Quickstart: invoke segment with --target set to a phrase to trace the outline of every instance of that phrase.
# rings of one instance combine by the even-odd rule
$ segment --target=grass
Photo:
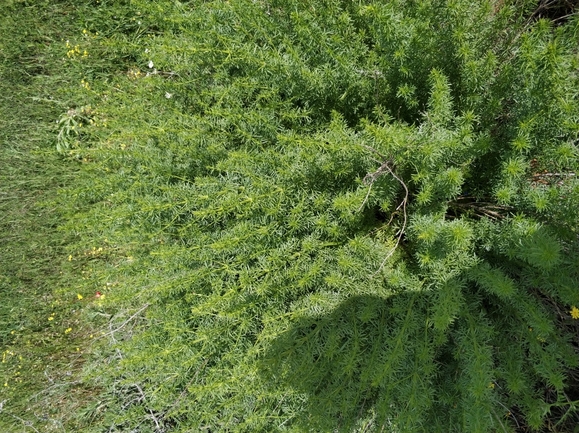
[[[76,128],[94,118],[93,133],[107,138],[112,132],[106,121],[90,108],[92,103],[104,103],[118,88],[108,80],[132,81],[140,77],[133,65],[132,55],[137,39],[141,38],[135,13],[128,2],[86,1],[39,1],[13,0],[0,5],[0,191],[0,350],[0,432],[102,431],[103,425],[114,426],[123,410],[111,410],[118,384],[112,383],[107,394],[99,386],[100,369],[108,367],[111,356],[117,356],[108,343],[115,343],[115,328],[129,334],[136,321],[135,309],[120,309],[114,318],[103,303],[105,293],[120,283],[121,270],[147,242],[138,234],[118,245],[100,235],[99,222],[107,218],[106,203],[97,205],[100,190],[110,190],[103,164],[96,164],[89,147],[79,148],[79,140],[91,141]],[[139,110],[138,105],[126,99],[111,111],[123,112],[128,108]],[[116,268],[115,280],[110,280],[111,268]]]
[[[41,431],[78,431],[90,417],[90,409],[99,391],[83,383],[80,375],[88,353],[93,327],[82,318],[83,307],[90,301],[83,278],[82,263],[68,261],[68,247],[75,238],[57,229],[64,217],[57,203],[60,189],[74,183],[78,173],[78,167],[55,153],[55,121],[64,110],[70,80],[58,49],[67,32],[80,31],[74,8],[68,2],[11,2],[0,6],[0,128],[0,278],[0,344],[2,355],[0,366],[0,432]]]

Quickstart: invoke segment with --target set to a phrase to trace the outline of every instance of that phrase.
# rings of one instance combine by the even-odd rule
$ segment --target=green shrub
[[[531,3],[457,0],[362,2],[276,0],[268,1],[233,0],[204,2],[132,1],[125,20],[138,19],[138,26],[104,36],[101,47],[119,47],[128,72],[112,74],[109,83],[94,77],[96,91],[88,98],[97,106],[91,138],[70,152],[93,162],[88,183],[69,193],[83,209],[69,224],[74,230],[129,250],[137,259],[119,262],[108,277],[119,285],[106,296],[120,310],[116,354],[94,374],[110,392],[110,411],[103,431],[209,431],[213,432],[304,431],[480,432],[511,431],[576,420],[579,401],[576,307],[579,303],[578,66],[579,21],[575,15],[565,23],[533,19]],[[106,32],[109,21],[93,21],[90,32]]]

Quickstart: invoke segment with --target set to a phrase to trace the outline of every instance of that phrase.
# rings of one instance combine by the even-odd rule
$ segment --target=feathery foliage
[[[110,394],[103,431],[245,432],[274,431],[508,432],[520,428],[540,429],[548,420],[561,425],[576,418],[579,403],[577,323],[569,313],[579,302],[579,182],[578,17],[570,16],[565,23],[536,18],[532,2],[440,0],[346,2],[323,0],[242,0],[195,2],[133,0],[129,2],[97,2],[80,48],[69,56],[82,81],[76,111],[69,111],[62,124],[82,123],[84,133],[63,133],[62,153],[87,162],[86,181],[66,194],[75,215],[67,227],[91,243],[98,238],[120,257],[106,272],[115,287],[105,294],[118,313],[109,336],[115,344],[106,369],[96,368],[91,373]],[[83,43],[95,58],[89,66],[82,62]],[[116,58],[118,63],[98,65],[99,58]]]

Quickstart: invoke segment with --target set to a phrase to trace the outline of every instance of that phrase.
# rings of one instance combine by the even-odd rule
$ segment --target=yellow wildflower
[[[570,311],[571,317],[576,320],[579,319],[579,309],[575,306],[573,306]]]
[[[54,320],[54,317],[52,316],[51,315],[48,319],[48,321],[50,321]]]
[[[83,298],[84,297],[80,294],[77,294],[77,296],[78,300],[82,300]]]
[[[66,329],[64,333],[67,334],[68,334],[72,331],[72,327],[71,329],[70,327]]]

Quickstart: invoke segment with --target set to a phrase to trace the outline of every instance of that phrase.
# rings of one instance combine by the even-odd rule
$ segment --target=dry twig
[[[125,326],[132,320],[138,316],[141,312],[148,308],[150,304],[147,303],[118,327],[116,329],[112,330],[107,333],[103,334],[97,338],[102,338],[108,335],[112,335],[116,332],[117,332]]]
[[[409,197],[409,191],[407,186],[401,178],[395,174],[391,167],[392,161],[387,159],[387,158],[375,149],[370,146],[364,145],[360,145],[376,154],[383,160],[387,160],[373,173],[368,173],[363,180],[365,184],[369,184],[369,188],[365,198],[358,210],[359,211],[363,208],[367,201],[373,184],[380,176],[386,172],[390,173],[402,186],[405,192],[404,198],[393,213],[388,224],[392,221],[394,214],[402,208],[403,212],[403,222],[402,226],[398,232],[395,245],[385,257],[377,270],[373,275],[374,276],[382,270],[387,261],[392,255],[399,245],[406,228],[408,218],[406,208]]]
[[[163,430],[160,425],[158,420],[153,411],[149,408],[148,410],[156,426],[158,432],[162,432]],[[146,401],[146,396],[143,391],[141,387],[137,384],[133,384],[137,389],[142,397],[142,401]]]

